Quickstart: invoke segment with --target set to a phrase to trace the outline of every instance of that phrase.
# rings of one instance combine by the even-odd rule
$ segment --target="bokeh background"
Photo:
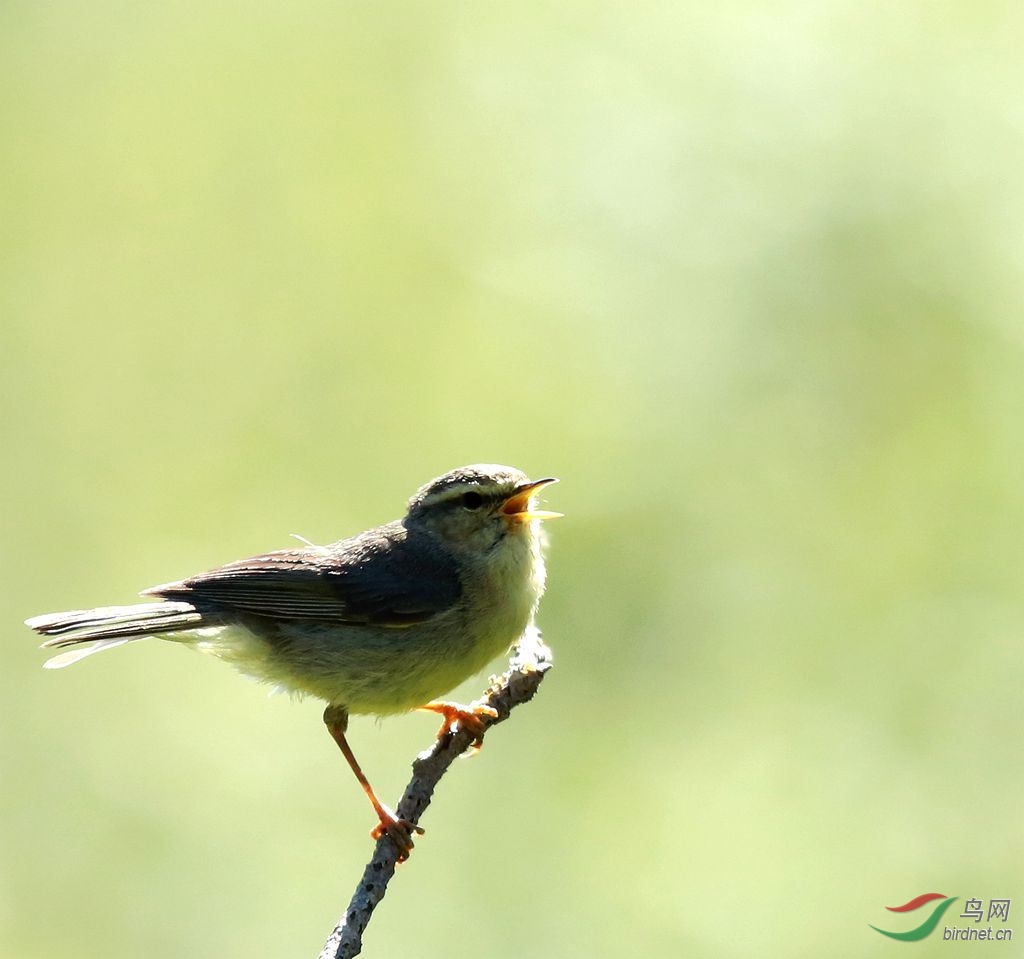
[[[282,698],[187,650],[151,641],[51,674],[20,620],[43,611],[131,600],[136,589],[291,542],[289,532],[325,542],[397,516],[418,484],[458,464],[493,460],[564,480],[547,498],[568,516],[551,527],[550,588],[539,617],[557,664],[537,699],[444,781],[423,838],[368,930],[366,956],[741,957],[947,955],[940,933],[912,948],[868,928],[908,929],[920,919],[884,911],[921,893],[1015,899],[1008,927],[1024,926],[1024,498],[1023,15],[1019,5],[994,3],[555,4],[7,2],[0,6],[0,408],[3,666],[0,670],[0,955],[18,958],[316,956],[370,853],[371,811],[321,726],[319,704]],[[397,797],[436,720],[416,716],[352,723],[353,744],[382,794]],[[957,945],[960,955],[1020,955],[1018,944]]]

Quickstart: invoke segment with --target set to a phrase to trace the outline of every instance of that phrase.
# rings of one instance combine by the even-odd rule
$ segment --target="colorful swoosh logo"
[[[872,929],[888,937],[903,941],[917,941],[929,935],[935,928],[946,911],[952,903],[956,901],[957,897],[948,897],[938,893],[925,893],[914,898],[900,906],[886,908],[890,911],[902,913],[914,911],[927,903],[942,899],[934,909],[929,917],[920,926],[905,932],[894,932],[881,929],[872,925]]]

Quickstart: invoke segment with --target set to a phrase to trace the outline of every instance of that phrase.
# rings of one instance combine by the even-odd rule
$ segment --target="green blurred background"
[[[550,587],[539,617],[557,664],[537,699],[444,781],[413,859],[400,872],[367,934],[366,956],[739,957],[949,955],[939,933],[912,947],[867,928],[910,929],[927,910],[899,918],[883,909],[924,893],[1015,900],[1008,925],[1024,927],[1024,665],[1024,295],[1022,291],[1024,13],[1012,3],[514,4],[9,2],[0,7],[0,332],[3,714],[0,730],[0,954],[9,958],[315,956],[369,857],[372,814],[321,725],[319,704],[274,697],[215,662],[154,641],[50,674],[21,619],[44,611],[131,600],[136,589],[290,542],[291,531],[324,542],[395,517],[418,484],[458,464],[493,460],[564,480],[547,498],[568,517],[551,527]],[[383,795],[396,798],[437,722],[418,715],[352,724],[353,744]],[[957,946],[960,955],[1020,955],[1020,943]]]

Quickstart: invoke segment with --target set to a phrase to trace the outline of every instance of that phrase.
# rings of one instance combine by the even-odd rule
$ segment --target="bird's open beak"
[[[533,509],[530,502],[535,494],[544,487],[558,482],[557,478],[547,478],[519,485],[501,507],[501,512],[510,519],[521,522],[559,518],[565,514],[545,510]]]

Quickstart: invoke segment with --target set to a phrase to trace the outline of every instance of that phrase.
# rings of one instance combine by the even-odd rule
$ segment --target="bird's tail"
[[[94,653],[153,635],[196,629],[203,624],[203,615],[188,602],[165,601],[154,603],[106,607],[41,615],[27,620],[26,624],[41,635],[52,637],[42,644],[42,648],[58,648],[79,646],[88,642],[94,645],[59,654],[44,663],[44,668],[61,668],[72,664]]]

